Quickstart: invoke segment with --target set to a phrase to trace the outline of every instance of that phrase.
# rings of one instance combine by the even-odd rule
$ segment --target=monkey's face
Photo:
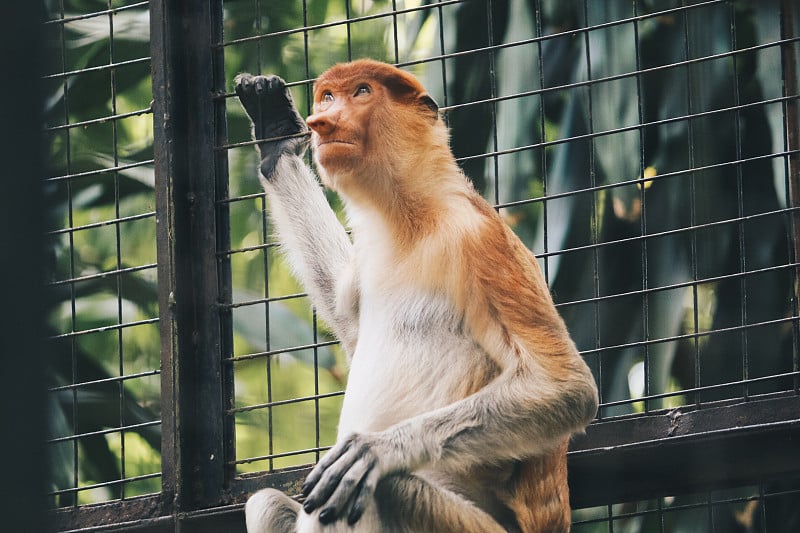
[[[319,77],[314,86],[314,113],[306,120],[313,133],[311,141],[320,176],[326,185],[353,200],[360,195],[369,198],[391,198],[393,188],[402,185],[397,179],[414,174],[417,164],[416,157],[424,157],[425,151],[419,148],[430,144],[432,131],[437,127],[447,134],[439,122],[436,104],[417,79],[410,74],[390,65],[370,60],[359,60],[351,63],[335,65]]]
[[[357,172],[363,165],[368,157],[370,144],[375,141],[372,120],[376,111],[386,100],[385,89],[379,84],[369,80],[338,84],[324,81],[315,88],[314,113],[308,117],[307,122],[312,131],[312,144],[317,162],[334,182],[330,186],[340,186],[339,179]]]

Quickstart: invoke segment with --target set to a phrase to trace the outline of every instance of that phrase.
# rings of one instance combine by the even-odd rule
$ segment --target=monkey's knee
[[[252,495],[248,500],[245,506],[246,525],[248,533],[293,533],[296,527],[297,517],[301,505],[283,493],[274,489],[263,489]]]
[[[319,509],[310,514],[300,511],[297,522],[297,533],[373,533],[377,532],[386,533],[392,533],[396,530],[381,520],[377,513],[375,505],[369,505],[356,524],[350,526],[344,518],[330,524],[322,524],[319,519]]]

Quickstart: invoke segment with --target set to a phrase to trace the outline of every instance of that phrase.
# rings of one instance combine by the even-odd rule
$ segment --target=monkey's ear
[[[439,115],[438,116],[439,107],[436,101],[430,95],[426,93],[421,93],[418,98],[420,103],[431,112],[431,116],[434,121],[438,119]]]

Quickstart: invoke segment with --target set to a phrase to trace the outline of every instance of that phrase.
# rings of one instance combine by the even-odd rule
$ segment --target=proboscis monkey
[[[260,177],[270,202],[270,212],[291,263],[320,314],[341,341],[351,361],[336,444],[313,469],[302,488],[303,505],[271,488],[255,493],[246,504],[248,532],[338,531],[402,532],[564,532],[570,527],[566,464],[567,440],[595,416],[598,401],[595,383],[556,310],[536,259],[464,176],[449,149],[448,134],[435,103],[415,77],[395,67],[366,59],[329,68],[315,83],[313,113],[304,124],[281,78],[238,75],[235,89],[254,126],[254,137],[260,142]],[[352,232],[352,241],[330,208],[316,179],[301,157],[307,145],[306,124],[310,127],[313,154],[321,181],[341,195]]]

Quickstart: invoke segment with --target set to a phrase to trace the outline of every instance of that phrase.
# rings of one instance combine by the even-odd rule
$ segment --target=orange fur
[[[464,327],[490,358],[463,385],[463,399],[476,393],[497,378],[504,369],[513,368],[556,390],[562,382],[592,380],[555,308],[545,280],[535,258],[487,202],[479,196],[457,166],[448,146],[448,131],[425,104],[426,90],[413,76],[391,66],[367,60],[334,66],[317,80],[314,90],[314,113],[307,120],[314,133],[312,141],[323,181],[348,199],[378,215],[391,235],[392,275],[387,282],[399,287],[417,287],[448,296],[463,320]],[[556,448],[522,460],[510,486],[499,490],[523,532],[555,533],[569,530],[570,518],[566,465],[567,437]],[[359,94],[361,85],[369,86],[369,94]]]
[[[567,478],[567,469],[566,454],[569,440],[565,440],[557,450],[550,454],[529,459],[522,463],[509,506],[515,514],[521,530],[525,532],[550,533],[564,533],[570,530],[571,519]]]
[[[411,75],[388,65],[370,60],[361,60],[350,63],[336,65],[321,76],[314,85],[314,114],[308,117],[308,124],[315,132],[312,142],[323,180],[330,187],[345,194],[353,200],[368,203],[380,210],[396,233],[395,244],[404,248],[420,236],[429,233],[436,224],[438,203],[437,188],[442,185],[441,180],[410,179],[398,181],[397,176],[411,176],[420,168],[430,169],[427,175],[450,176],[457,168],[449,152],[447,130],[420,101],[427,94],[421,84]],[[361,84],[368,84],[372,91],[368,99],[353,96]],[[334,104],[326,106],[323,96],[328,91],[335,99]],[[353,144],[338,146],[330,141],[344,139]],[[431,146],[431,150],[420,151],[419,146]],[[393,146],[394,150],[386,150],[385,146]]]

